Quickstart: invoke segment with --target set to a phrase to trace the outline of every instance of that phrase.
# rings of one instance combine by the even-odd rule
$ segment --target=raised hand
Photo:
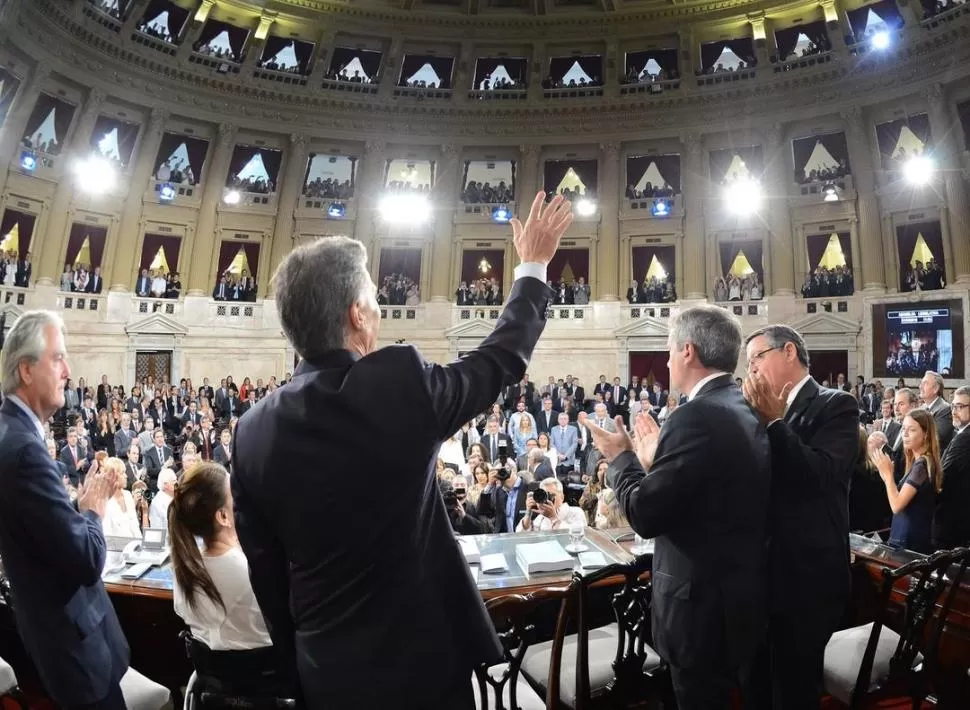
[[[555,196],[549,204],[545,204],[545,193],[541,191],[536,195],[524,226],[517,217],[510,220],[513,231],[515,247],[521,261],[548,264],[558,249],[560,241],[573,219],[571,204],[560,195]]]
[[[100,517],[104,517],[106,502],[113,492],[113,483],[104,471],[100,471],[93,475],[88,475],[79,489],[77,502],[80,513],[89,510],[94,512]]]
[[[615,417],[616,432],[611,432],[600,427],[584,412],[579,414],[579,422],[588,428],[598,449],[607,461],[611,461],[625,451],[634,451],[634,444],[624,425],[622,417]]]
[[[752,373],[743,381],[742,386],[743,395],[750,405],[760,416],[766,424],[783,417],[787,408],[787,398],[793,386],[791,382],[786,383],[779,394],[775,393],[766,378]]]
[[[651,415],[645,412],[639,412],[636,417],[634,424],[634,440],[638,459],[645,470],[649,470],[654,460],[659,440],[660,428]]]

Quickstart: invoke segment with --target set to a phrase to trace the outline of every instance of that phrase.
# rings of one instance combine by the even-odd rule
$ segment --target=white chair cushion
[[[1,658],[0,659],[0,694],[5,693],[17,687],[18,683],[14,670],[11,665]]]
[[[590,630],[588,651],[589,663],[590,693],[594,698],[603,692],[614,677],[613,662],[616,657],[618,628],[615,622],[606,626]],[[567,707],[576,707],[576,653],[577,635],[568,635],[565,639],[560,670],[560,701]],[[553,642],[547,641],[530,647],[523,658],[522,673],[533,684],[544,689],[547,685]],[[659,655],[651,648],[647,646],[644,671],[649,671],[657,668],[661,662]]]
[[[863,626],[858,626],[835,632],[826,647],[824,659],[824,688],[827,693],[847,705],[851,705],[851,697],[859,675],[863,658],[874,624],[870,623]],[[884,625],[880,632],[875,653],[868,692],[876,690],[887,680],[890,670],[890,660],[898,645],[900,638],[899,634]],[[918,653],[913,665],[915,667],[922,663],[922,655]]]
[[[171,708],[171,694],[168,689],[144,676],[133,668],[129,668],[121,680],[120,685],[128,710],[160,710]]]
[[[545,704],[544,699],[540,698],[520,674],[516,684],[516,700],[519,710],[545,710]],[[479,691],[477,679],[473,674],[472,681],[477,710],[492,710],[497,707],[495,701],[495,690],[490,686],[486,684],[487,696],[487,702],[483,704]],[[511,701],[511,683],[505,686],[503,697],[503,708],[515,708]],[[499,664],[488,669],[489,676],[498,679],[508,664]]]

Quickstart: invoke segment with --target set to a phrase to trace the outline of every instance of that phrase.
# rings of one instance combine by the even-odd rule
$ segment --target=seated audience
[[[141,538],[141,526],[132,493],[124,489],[127,482],[126,472],[124,464],[120,459],[113,457],[105,457],[101,466],[109,477],[113,487],[113,492],[106,504],[102,525],[105,536],[137,538]]]
[[[615,493],[612,489],[604,488],[599,497],[595,519],[595,527],[598,529],[606,529],[628,527],[629,523],[620,505]]]
[[[168,529],[168,509],[174,497],[177,480],[176,473],[170,468],[163,468],[159,474],[157,481],[157,492],[152,499],[149,511],[150,527],[155,528]]]

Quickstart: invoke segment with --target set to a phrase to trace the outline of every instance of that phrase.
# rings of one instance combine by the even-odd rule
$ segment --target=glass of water
[[[588,548],[584,545],[585,529],[585,525],[581,524],[574,524],[569,526],[568,530],[570,542],[567,548],[567,551],[572,552],[582,552]]]

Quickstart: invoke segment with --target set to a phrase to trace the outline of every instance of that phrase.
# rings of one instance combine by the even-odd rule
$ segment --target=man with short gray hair
[[[943,399],[944,381],[940,374],[933,371],[927,371],[921,380],[919,386],[920,398],[923,404],[923,408],[930,412],[933,416],[935,421],[940,452],[944,452],[953,436],[954,430],[950,405]]]
[[[935,549],[951,549],[970,544],[970,448],[970,387],[962,386],[954,390],[951,405],[954,434],[946,450],[941,453],[942,477],[942,489],[938,495],[934,517],[933,541]]]
[[[541,332],[552,293],[546,285],[547,267],[572,219],[569,203],[556,196],[547,205],[540,191],[524,224],[512,219],[513,243],[521,260],[502,315],[479,347],[445,367],[425,361],[412,345],[377,347],[381,317],[363,243],[342,237],[325,238],[293,250],[280,264],[273,281],[281,326],[302,360],[291,381],[256,404],[238,423],[233,442],[231,481],[238,535],[249,562],[254,591],[285,669],[296,669],[307,707],[364,710],[396,703],[443,710],[475,708],[470,681],[472,669],[502,661],[501,646],[457,543],[436,482],[435,465],[441,443],[496,400],[505,382],[520,382]],[[518,495],[496,495],[496,517],[517,519],[520,514]],[[381,524],[360,526],[360,508],[353,500],[380,511]],[[358,475],[361,451],[367,451],[367,475]],[[374,486],[375,476],[383,476],[389,485]]]

